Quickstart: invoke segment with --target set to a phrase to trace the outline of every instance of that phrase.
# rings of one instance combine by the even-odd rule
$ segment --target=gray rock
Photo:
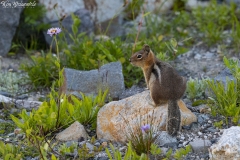
[[[214,133],[219,131],[214,127],[210,127],[208,128],[207,129],[207,130],[213,133]]]
[[[23,8],[19,7],[20,6],[15,7],[14,8],[13,3],[17,1],[15,0],[10,0],[6,1],[1,1],[0,6],[0,11],[1,15],[0,22],[0,33],[1,37],[0,42],[0,56],[6,56],[9,51],[11,47],[12,40],[16,31],[17,27],[19,23],[20,17],[21,11],[22,13]],[[20,2],[26,3],[27,1],[28,0],[23,0]]]
[[[0,95],[0,104],[4,106],[5,105],[14,105],[19,109],[25,109],[29,111],[31,111],[33,109],[37,109],[42,103],[43,102],[36,101],[20,100],[18,100],[11,98]]]
[[[56,139],[60,141],[78,141],[79,138],[84,137],[82,138],[87,139],[88,136],[84,128],[84,126],[77,121],[76,121],[67,128],[61,132],[56,135]]]
[[[131,96],[144,91],[145,89],[146,88],[142,88],[137,85],[133,85],[132,87],[127,89],[121,94],[119,99],[123,99]]]
[[[100,88],[104,91],[105,89],[109,88],[109,96],[115,99],[118,99],[120,95],[125,89],[124,82],[124,78],[122,72],[122,66],[120,62],[113,62],[103,66],[98,70],[82,71],[66,68],[64,70],[64,83],[61,89],[62,92],[68,94],[73,94],[79,97],[80,97],[79,92],[81,92],[87,95],[97,95],[98,91]]]
[[[190,144],[192,148],[194,153],[200,153],[198,152],[206,153],[208,152],[208,148],[211,146],[211,142],[209,140],[195,139],[196,140],[192,140],[194,141],[189,143]]]
[[[43,102],[35,101],[21,100],[16,100],[15,104],[18,109],[26,109],[27,111],[31,111],[33,109],[37,109],[42,103]]]
[[[100,142],[96,142],[94,145],[98,147],[102,144],[98,143]]]
[[[166,131],[161,131],[156,140],[156,144],[162,147],[168,147],[178,145],[177,142],[177,141],[176,137],[173,137],[169,135]]]

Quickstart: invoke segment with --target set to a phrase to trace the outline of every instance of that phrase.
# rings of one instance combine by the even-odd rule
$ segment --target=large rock
[[[123,0],[107,0],[109,1],[103,0],[39,0],[39,2],[45,6],[47,10],[45,20],[45,22],[57,21],[58,19],[56,12],[58,13],[60,17],[64,16],[65,15],[67,16],[79,9],[83,9],[84,8],[90,11],[91,13],[91,18],[96,22],[102,22],[106,20],[110,19],[115,15],[119,13],[119,8],[121,12],[121,7],[123,4]],[[58,4],[54,10],[54,6],[56,3]]]
[[[114,17],[120,14],[124,9],[123,4],[124,6],[125,0],[39,0],[39,3],[44,5],[46,7],[47,11],[46,13],[45,22],[57,21],[58,19],[58,15],[57,17],[56,12],[58,13],[60,17],[64,16],[65,15],[67,16],[79,9],[85,8],[91,12],[91,17],[96,23],[100,23],[113,18]],[[173,5],[174,0],[145,0],[145,6],[146,12],[156,12],[169,10]],[[54,7],[55,4],[59,4],[55,7],[55,10]],[[130,3],[131,1],[132,0],[127,1]]]
[[[75,122],[67,128],[61,132],[57,134],[56,139],[60,141],[77,141],[81,138],[84,138],[86,140],[88,136],[86,130],[85,131],[84,126],[77,121]]]
[[[231,126],[233,127],[224,130],[223,133],[223,134],[220,139],[217,143],[212,145],[209,150],[209,155],[211,160],[224,160],[228,159],[235,160],[240,160],[240,127],[238,126]]]
[[[0,33],[1,37],[0,42],[0,56],[6,56],[9,51],[11,47],[12,40],[16,31],[16,29],[18,26],[20,18],[20,15],[23,9],[22,7],[16,6],[15,8],[14,3],[17,1],[15,0],[10,0],[6,1],[1,1],[0,6],[0,12],[1,16],[0,21]],[[28,1],[29,0],[23,0],[20,2],[24,3]]]
[[[69,94],[73,94],[79,97],[79,93],[81,92],[88,95],[97,95],[97,94],[99,90],[100,89],[104,90],[108,88],[109,90],[109,96],[115,99],[118,99],[121,94],[125,89],[124,82],[124,78],[122,72],[122,66],[120,62],[114,62],[104,65],[97,70],[98,69],[87,71],[81,71],[73,69],[65,68],[63,73],[64,75],[64,83],[62,87],[61,88],[61,92],[64,93]]]
[[[127,140],[126,134],[129,134],[131,127],[135,131],[139,127],[144,124],[148,123],[152,120],[153,127],[163,131],[166,130],[166,124],[167,118],[168,108],[167,104],[155,108],[149,104],[150,98],[149,91],[145,91],[143,92],[119,101],[114,101],[107,104],[101,108],[98,114],[97,121],[97,137],[109,140],[124,142]],[[181,101],[177,101],[181,111],[181,117],[182,125],[188,125],[192,123],[197,121],[197,117],[185,106],[184,102],[180,100]]]

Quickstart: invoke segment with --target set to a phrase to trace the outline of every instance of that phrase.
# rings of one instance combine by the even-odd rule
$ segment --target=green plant
[[[194,101],[196,99],[200,99],[204,97],[205,96],[205,92],[207,85],[207,79],[204,79],[200,80],[196,78],[197,79],[192,79],[190,76],[190,78],[187,82],[187,86],[186,90],[187,96],[191,101]]]
[[[229,68],[232,74],[236,80],[235,87],[236,85],[237,97],[237,104],[240,104],[240,95],[238,94],[240,91],[240,73],[239,60],[233,59],[227,59],[225,56],[223,59],[225,66]]]
[[[4,144],[4,142],[0,141],[0,157],[1,157],[5,160],[21,160],[23,157],[21,153],[21,148],[18,146],[17,146],[10,144]]]
[[[24,109],[19,115],[20,119],[12,115],[11,116],[12,119],[19,128],[25,133],[28,140],[33,146],[37,147],[40,153],[44,151],[41,147],[47,142],[47,138],[54,132],[60,129],[66,127],[75,121],[78,121],[84,124],[91,124],[93,128],[96,127],[96,119],[97,113],[99,109],[105,102],[105,98],[107,94],[107,90],[104,93],[100,92],[95,98],[86,96],[82,94],[83,98],[81,101],[73,96],[60,95],[52,89],[50,96],[49,94],[50,101],[48,102],[44,101],[37,111],[33,109],[29,115]],[[68,101],[69,97],[73,102]]]
[[[214,126],[220,128],[222,128],[223,124],[223,121],[222,120],[218,122],[214,122]]]
[[[75,143],[71,144],[68,148],[64,142],[63,144],[59,146],[58,150],[61,155],[65,155],[67,153],[73,153],[75,148],[77,148],[77,144]]]
[[[106,148],[106,152],[108,156],[110,159],[111,160],[130,160],[128,159],[135,160],[143,160],[147,159],[145,154],[143,152],[140,157],[138,154],[134,151],[136,150],[133,150],[131,142],[130,141],[127,145],[127,147],[128,145],[127,150],[123,158],[123,156],[122,156],[120,151],[114,148],[114,147],[111,143],[110,146],[111,150],[113,153],[113,157],[111,154],[108,148]]]
[[[0,74],[0,91],[4,91],[9,93],[15,96],[18,94],[24,93],[21,90],[21,86],[23,86],[30,82],[27,79],[25,74],[21,74],[14,72],[11,70],[8,71],[1,71]]]
[[[101,89],[96,97],[90,96],[85,96],[85,95],[81,93],[82,99],[82,101],[81,101],[77,98],[73,96],[71,96],[71,98],[73,105],[69,105],[68,102],[66,102],[68,106],[68,111],[70,116],[74,121],[78,121],[83,124],[92,124],[90,125],[94,128],[96,128],[96,126],[97,114],[100,108],[105,104],[105,100],[108,92],[108,90],[102,92]],[[65,103],[64,100],[63,103]]]
[[[42,51],[41,54],[41,56],[31,56],[30,63],[22,63],[21,65],[21,69],[29,74],[28,75],[28,76],[30,80],[33,84],[36,87],[40,86],[47,87],[51,86],[53,81],[55,81],[58,77],[58,69],[55,63],[55,62],[57,59],[55,56],[50,53],[46,54]]]
[[[231,13],[235,11],[233,5],[230,6],[222,4],[220,5],[217,4],[216,0],[214,0],[206,7],[198,7],[197,9],[193,10],[193,18],[196,19],[196,26],[198,30],[202,33],[203,33],[203,39],[209,46],[222,41],[224,37],[223,34],[224,29],[225,29],[229,26],[229,22],[232,22],[232,17]]]
[[[230,70],[236,80],[237,81],[227,79],[227,81],[225,85],[223,83],[219,82],[215,82],[214,80],[210,80],[208,81],[208,85],[212,94],[209,101],[209,106],[210,104],[212,114],[215,116],[219,114],[225,117],[225,120],[226,124],[238,124],[238,120],[240,119],[240,109],[239,105],[240,99],[239,93],[240,89],[239,85],[240,81],[240,68],[238,65],[238,61],[236,60],[228,60],[225,56],[224,59],[224,63]]]
[[[111,144],[110,143],[110,148],[112,152],[112,155],[110,152],[108,148],[106,148],[106,152],[108,156],[109,159],[110,157],[110,160],[130,160],[128,159],[135,160],[147,160],[155,158],[153,159],[157,160],[155,159],[161,159],[165,160],[174,159],[180,160],[184,158],[190,151],[191,153],[191,146],[189,145],[185,147],[187,148],[181,148],[175,151],[174,155],[172,149],[170,148],[164,156],[161,152],[161,148],[154,144],[151,144],[151,151],[150,149],[151,155],[149,154],[141,153],[140,155],[135,152],[137,151],[134,150],[131,142],[130,141],[127,145],[127,149],[125,153],[125,155],[122,155],[120,151],[114,148],[115,147]]]
[[[9,122],[1,122],[0,129],[0,135],[3,134],[9,133],[13,131],[15,127],[15,125],[13,123]]]
[[[212,112],[213,116],[216,116],[216,114],[219,114],[224,116],[227,123],[229,118],[235,124],[237,124],[240,117],[239,118],[240,108],[238,104],[237,105],[238,92],[236,91],[236,87],[234,81],[229,81],[228,79],[226,86],[224,86],[224,84],[220,82],[214,82],[214,80],[209,80],[208,83],[208,85],[210,89],[210,93],[212,93],[212,97],[209,97],[209,104],[211,108],[211,114]]]
[[[159,127],[154,125],[154,121],[153,118],[150,118],[150,115],[146,117],[145,121],[142,116],[135,116],[139,118],[138,119],[133,126],[130,121],[126,119],[125,118],[122,114],[121,116],[122,116],[125,123],[126,123],[127,131],[124,133],[122,134],[125,134],[128,141],[131,142],[131,145],[135,152],[139,155],[140,155],[143,153],[147,154],[148,155],[150,154],[151,146],[155,141],[160,132],[159,129]],[[136,111],[136,115],[141,115],[139,110],[137,113]],[[151,114],[154,115],[154,112]]]
[[[184,156],[186,156],[190,151],[191,153],[191,146],[189,145],[184,148],[186,149],[182,148],[181,148],[175,152],[174,157],[175,159],[180,160],[184,158]]]

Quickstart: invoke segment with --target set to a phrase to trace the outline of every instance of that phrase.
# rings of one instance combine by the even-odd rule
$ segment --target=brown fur
[[[150,94],[153,101],[156,107],[157,106],[168,102],[168,118],[167,129],[168,133],[172,135],[176,135],[180,127],[180,111],[177,102],[183,95],[186,89],[186,79],[177,74],[174,68],[170,64],[161,61],[157,59],[152,51],[148,45],[143,45],[143,49],[133,54],[130,59],[130,62],[134,65],[142,68],[147,86],[150,90]]]

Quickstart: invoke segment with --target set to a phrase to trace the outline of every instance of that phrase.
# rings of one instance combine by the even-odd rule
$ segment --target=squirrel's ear
[[[146,44],[143,46],[143,50],[147,52],[148,54],[150,52],[150,48],[149,45]]]

